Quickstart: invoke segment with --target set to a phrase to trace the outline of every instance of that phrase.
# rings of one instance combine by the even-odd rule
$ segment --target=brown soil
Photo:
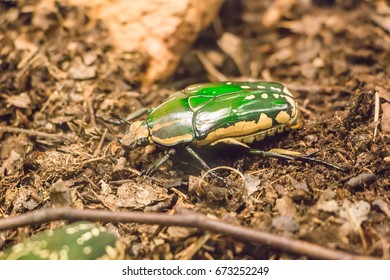
[[[175,206],[182,206],[219,218],[224,221],[302,240],[360,255],[390,259],[390,227],[389,113],[390,71],[390,6],[384,1],[320,1],[277,1],[281,6],[271,5],[272,1],[225,1],[218,19],[207,29],[202,32],[194,45],[185,55],[174,76],[163,84],[141,87],[145,58],[140,54],[132,53],[119,56],[113,52],[103,23],[89,20],[88,13],[80,8],[57,5],[54,11],[38,9],[33,1],[5,1],[0,4],[0,125],[0,217],[12,216],[55,205],[85,209],[134,210],[172,213]],[[315,152],[315,157],[344,168],[345,172],[319,164],[249,156],[237,151],[200,151],[211,166],[231,166],[246,176],[244,184],[237,172],[222,170],[216,171],[227,178],[227,187],[207,176],[202,183],[198,182],[202,174],[196,164],[179,153],[152,176],[142,176],[139,172],[165,153],[163,148],[150,146],[127,153],[118,142],[126,132],[127,124],[111,124],[107,120],[118,121],[115,114],[125,118],[137,109],[156,106],[170,94],[189,84],[216,80],[218,73],[232,79],[246,80],[250,78],[280,81],[289,87],[299,101],[304,124],[302,129],[274,137],[254,146],[266,150],[278,148],[309,154]],[[126,246],[126,258],[137,259],[296,259],[305,257],[260,244],[238,241],[232,238],[195,229],[149,225],[111,223],[105,226],[121,237]],[[38,231],[57,226],[58,222],[0,232],[0,250]],[[230,53],[227,49],[236,38],[239,43]],[[375,121],[375,112],[381,108],[379,120]],[[197,244],[197,249],[188,250],[190,244]]]

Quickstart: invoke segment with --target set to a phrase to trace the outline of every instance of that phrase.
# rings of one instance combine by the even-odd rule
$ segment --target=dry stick
[[[379,120],[380,108],[380,101],[378,91],[375,91],[375,102],[374,119],[375,126],[374,133],[373,142],[375,142],[378,131]]]
[[[102,136],[94,152],[93,157],[97,157],[100,152],[104,142],[106,135],[108,131],[107,127],[104,131]],[[96,128],[96,123],[95,126]]]
[[[50,209],[43,209],[24,214],[18,216],[0,219],[0,230],[12,229],[17,227],[48,222],[56,220],[84,220],[106,222],[138,223],[145,224],[155,224],[167,226],[179,226],[196,228],[235,237],[240,240],[266,244],[273,247],[299,254],[308,256],[314,259],[369,259],[370,257],[359,256],[336,250],[331,249],[304,241],[292,239],[253,229],[230,224],[220,221],[210,219],[203,215],[187,209],[180,208],[176,208],[178,214],[170,215],[162,213],[126,212],[116,212],[101,210],[83,210],[68,208],[54,208]]]
[[[206,55],[201,52],[196,52],[196,54],[201,62],[208,73],[210,75],[216,79],[218,81],[224,81],[228,80],[226,76],[215,68],[214,66],[206,56]]]
[[[10,133],[21,133],[26,134],[31,136],[35,136],[48,139],[60,140],[69,142],[73,142],[71,140],[62,135],[56,134],[51,134],[34,130],[25,129],[13,127],[5,126],[0,126],[0,134],[1,132]]]

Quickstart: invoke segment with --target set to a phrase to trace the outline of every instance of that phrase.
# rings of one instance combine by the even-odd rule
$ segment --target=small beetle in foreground
[[[81,260],[112,259],[123,259],[124,251],[123,245],[119,242],[117,237],[113,234],[109,232],[105,228],[90,222],[81,221],[52,230],[46,230],[26,239],[21,243],[19,243],[0,253],[0,260]]]
[[[174,147],[183,146],[206,170],[210,169],[206,162],[193,150],[191,146],[203,147],[215,145],[219,143],[243,146],[250,154],[259,154],[265,156],[296,160],[313,161],[339,169],[338,167],[307,155],[303,155],[283,150],[262,151],[257,149],[252,149],[247,145],[257,141],[261,141],[266,137],[292,129],[300,128],[299,112],[296,101],[288,89],[280,83],[272,82],[218,82],[192,85],[172,95],[163,103],[150,111],[146,120],[132,123],[128,133],[122,138],[121,143],[131,150],[137,147],[145,146],[152,142],[172,149],[162,158],[150,165],[146,173],[150,174],[166,161],[174,152]]]

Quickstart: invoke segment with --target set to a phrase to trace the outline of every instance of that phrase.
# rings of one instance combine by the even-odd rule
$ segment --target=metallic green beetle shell
[[[165,146],[172,146],[182,143],[192,143],[199,146],[211,145],[221,142],[230,143],[234,141],[242,143],[250,143],[261,140],[268,135],[273,135],[299,126],[297,104],[291,93],[281,84],[274,82],[222,82],[192,85],[181,91],[177,92],[150,113],[147,121],[152,141]]]
[[[3,253],[0,253],[0,259],[15,260],[84,260],[107,259],[114,259],[121,258],[122,254],[121,247],[115,236],[104,228],[89,222],[78,222],[53,230],[48,230],[26,239],[21,243],[14,245]]]

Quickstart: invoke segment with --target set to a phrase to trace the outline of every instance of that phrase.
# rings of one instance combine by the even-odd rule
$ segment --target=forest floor
[[[12,1],[0,3],[0,216],[9,217],[39,209],[64,206],[80,209],[107,209],[113,211],[173,212],[178,205],[227,222],[290,238],[297,239],[358,255],[390,259],[390,148],[390,24],[390,7],[383,1],[296,1],[275,20],[267,6],[271,1],[248,1],[226,1],[216,21],[200,35],[170,79],[157,85],[141,86],[145,59],[139,54],[114,55],[104,24],[88,20],[88,13],[77,7],[56,5],[56,11],[36,9],[34,4],[22,4]],[[243,174],[245,182],[235,172],[228,170],[216,171],[227,179],[227,187],[207,176],[199,183],[202,171],[179,154],[149,177],[140,173],[152,162],[164,154],[164,149],[153,145],[127,152],[119,143],[129,125],[108,123],[107,119],[115,120],[115,115],[125,118],[137,109],[155,107],[173,93],[190,84],[214,81],[221,77],[230,80],[274,80],[285,84],[296,97],[302,114],[303,128],[273,137],[254,146],[266,150],[280,148],[307,154],[315,152],[314,157],[341,167],[344,171],[309,162],[290,161],[243,154],[230,149],[219,151],[201,148],[200,152],[211,166],[230,166]],[[126,247],[126,259],[300,259],[308,256],[199,229],[168,226],[114,223],[103,223],[108,229],[118,235]],[[0,232],[0,250],[40,231],[62,225],[62,220]],[[238,42],[232,51],[227,50]]]

